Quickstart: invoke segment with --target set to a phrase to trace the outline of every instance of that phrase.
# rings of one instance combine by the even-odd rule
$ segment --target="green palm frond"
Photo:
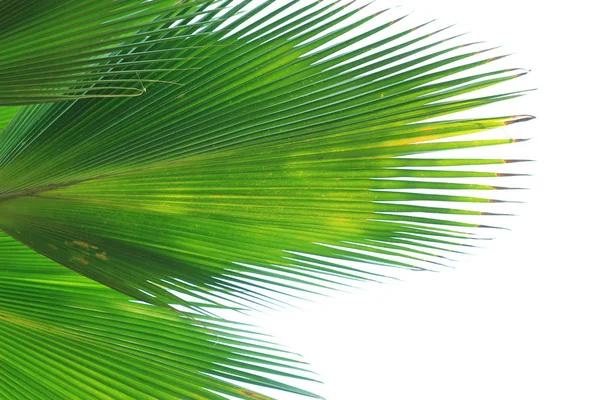
[[[241,399],[268,399],[259,394],[231,383],[233,381],[256,384],[306,395],[310,394],[259,375],[265,373],[286,378],[306,379],[310,376],[295,358],[254,333],[251,327],[236,326],[207,316],[184,317],[152,306],[132,302],[125,296],[77,274],[38,254],[0,232],[0,330],[2,334],[0,342],[0,399],[38,398],[43,399],[156,399],[226,399],[225,395]]]
[[[0,134],[0,228],[13,238],[62,265],[122,293],[118,294],[65,270],[65,280],[78,278],[78,286],[65,286],[66,294],[96,292],[124,325],[130,308],[146,316],[141,323],[145,330],[171,312],[172,330],[161,349],[178,344],[174,336],[181,333],[205,345],[194,358],[148,389],[134,378],[122,387],[148,394],[155,390],[186,398],[214,398],[200,392],[213,391],[243,398],[236,386],[224,387],[218,376],[207,379],[212,363],[199,363],[206,354],[225,370],[236,369],[235,382],[277,387],[276,382],[260,377],[280,360],[248,351],[236,359],[227,357],[235,350],[213,340],[208,329],[219,323],[235,334],[230,346],[242,345],[234,326],[210,318],[212,309],[269,306],[286,301],[286,296],[302,296],[348,285],[355,281],[381,278],[365,263],[392,268],[424,269],[447,262],[447,257],[474,237],[470,230],[480,224],[455,217],[485,215],[476,205],[498,202],[492,194],[503,187],[463,182],[461,178],[495,178],[506,174],[480,171],[479,165],[500,165],[519,160],[437,157],[437,152],[512,143],[513,139],[444,140],[529,120],[529,115],[449,120],[446,115],[517,97],[524,92],[464,96],[522,76],[521,69],[476,70],[500,58],[463,44],[453,45],[444,30],[434,31],[377,13],[365,15],[361,7],[335,2],[270,2],[225,0],[172,11],[159,10],[165,2],[152,2],[136,18],[154,22],[130,28],[132,33],[145,29],[154,40],[132,60],[103,54],[109,66],[100,79],[112,79],[111,70],[143,75],[143,93],[139,96],[117,97],[122,88],[104,89],[103,97],[2,109],[0,121],[7,125]],[[6,237],[2,239],[11,264],[0,270],[0,286],[34,272],[24,267],[16,242]],[[19,314],[25,308],[7,308],[10,297],[0,297],[0,322],[27,339],[27,325],[40,326]],[[9,296],[22,297],[36,285],[60,293],[42,270],[38,280],[19,283]],[[173,312],[184,306],[206,325],[194,336],[187,324]],[[98,323],[98,314],[84,312],[95,299],[79,299],[75,317]],[[122,336],[109,337],[106,346],[134,364],[141,360],[119,352]],[[264,366],[244,365],[249,375],[237,368],[253,357],[263,358]],[[59,265],[37,256],[34,262],[60,272]],[[177,14],[181,32],[162,29]],[[160,355],[156,357],[179,366],[178,354]],[[16,372],[23,368],[15,350],[9,357]],[[55,342],[48,332],[39,342],[42,349]],[[132,305],[125,295],[159,307]],[[68,321],[62,321],[55,329],[71,331]],[[102,375],[103,367],[93,364],[88,371]],[[190,366],[201,373],[194,380],[188,376]],[[159,353],[140,336],[139,345]],[[104,346],[91,339],[99,355]],[[285,358],[280,364],[295,367],[294,362]],[[102,329],[115,327],[105,320]],[[105,19],[100,11],[93,21]],[[151,362],[147,374],[156,373]]]
[[[137,96],[142,95],[150,72],[163,70],[169,61],[180,60],[175,55],[187,47],[186,40],[190,34],[207,23],[207,17],[219,11],[218,2],[206,0],[183,1],[177,0],[96,0],[92,1],[50,0],[23,1],[19,0],[1,0],[0,5],[2,12],[0,28],[0,45],[3,50],[0,54],[0,105],[17,105],[70,100],[79,98]],[[175,24],[182,20],[194,20],[193,24]]]

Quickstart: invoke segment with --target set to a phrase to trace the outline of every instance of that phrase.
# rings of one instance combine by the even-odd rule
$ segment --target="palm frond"
[[[157,399],[269,399],[231,382],[259,384],[263,386],[311,396],[311,394],[275,381],[266,375],[307,380],[310,376],[294,355],[285,352],[255,333],[252,328],[231,324],[204,316],[179,315],[145,304],[131,302],[128,297],[72,272],[27,248],[0,232],[0,330],[2,334],[0,372],[0,398],[79,399]]]
[[[389,241],[400,227],[419,229],[420,224],[462,227],[475,225],[452,221],[447,215],[478,215],[482,212],[453,207],[452,203],[489,202],[489,198],[410,193],[405,189],[470,189],[493,190],[492,186],[429,182],[429,178],[497,176],[493,173],[430,171],[425,166],[506,162],[502,160],[419,160],[397,157],[454,148],[509,143],[513,140],[442,143],[428,142],[499,127],[528,118],[515,116],[472,120],[420,121],[513,97],[514,93],[466,99],[453,97],[521,76],[522,71],[501,69],[452,79],[453,75],[491,62],[498,57],[476,59],[480,51],[459,52],[464,46],[443,46],[447,38],[411,50],[406,47],[432,36],[428,32],[409,39],[413,25],[355,50],[343,50],[391,27],[388,20],[360,34],[351,33],[377,16],[370,15],[348,23],[361,9],[318,2],[291,11],[285,19],[281,17],[291,3],[269,11],[265,2],[240,15],[241,7],[256,4],[248,0],[219,14],[217,21],[205,26],[206,35],[193,36],[180,69],[163,73],[159,78],[178,81],[184,86],[152,85],[143,97],[124,99],[99,99],[25,107],[2,136],[0,225],[8,233],[47,256],[91,278],[144,301],[166,305],[180,300],[173,291],[207,299],[259,301],[259,293],[271,285],[310,290],[312,285],[330,286],[332,278],[368,279],[368,271],[355,271],[338,261],[323,261],[323,257],[386,263],[410,268],[418,261],[440,261],[437,253],[403,250],[392,261],[369,248],[373,241]],[[449,206],[437,207],[408,204],[416,200],[448,202]],[[329,43],[344,33],[351,34],[336,44]],[[437,46],[434,52],[406,59]]]
[[[138,305],[149,315],[143,329],[152,327],[154,319],[185,306],[207,324],[216,324],[209,315],[212,309],[269,306],[285,301],[285,296],[302,296],[344,286],[356,281],[382,278],[372,266],[421,270],[444,263],[475,237],[470,230],[481,224],[461,218],[489,214],[476,206],[501,201],[493,196],[505,187],[463,182],[462,178],[496,178],[507,174],[479,171],[478,165],[500,166],[517,159],[445,158],[437,152],[513,143],[513,138],[460,140],[454,138],[528,120],[530,116],[507,116],[472,119],[446,119],[446,115],[521,96],[522,92],[464,96],[524,75],[521,69],[476,70],[500,58],[468,44],[452,44],[456,37],[382,13],[366,14],[360,7],[338,2],[269,2],[226,0],[206,3],[178,15],[179,28],[187,34],[174,46],[179,33],[162,27],[173,14],[149,13],[151,22],[146,33],[153,40],[133,59],[109,58],[110,68],[97,73],[104,80],[143,69],[144,88],[141,96],[117,97],[122,88],[105,88],[104,97],[25,106],[9,111],[16,114],[0,134],[0,229],[39,253],[91,279],[155,307]],[[111,301],[111,314],[127,298],[77,276]],[[277,387],[273,381],[240,373],[231,377],[238,382]],[[0,322],[26,336],[16,310]],[[174,370],[164,382],[186,381],[185,371]],[[216,363],[226,369],[241,366],[228,359]],[[205,379],[212,364],[202,364],[198,379]],[[29,284],[25,281],[13,298],[23,297]],[[44,336],[39,346],[51,346],[54,337]],[[264,358],[265,368],[275,367],[278,360]],[[264,370],[245,361],[250,374]],[[97,318],[82,311],[76,318]],[[189,329],[183,322],[173,329]],[[138,381],[127,384],[142,390]],[[158,382],[155,390],[167,390]]]
[[[3,50],[0,54],[0,105],[18,105],[71,100],[80,98],[138,96],[144,93],[145,85],[149,83],[147,74],[164,69],[168,61],[180,60],[175,56],[182,48],[186,48],[186,40],[190,34],[207,23],[206,17],[219,11],[219,2],[210,0],[181,1],[177,0],[131,0],[115,1],[111,0],[75,1],[38,0],[34,1],[2,0],[0,6],[2,13],[0,20],[0,41]],[[180,23],[192,20],[192,24]]]

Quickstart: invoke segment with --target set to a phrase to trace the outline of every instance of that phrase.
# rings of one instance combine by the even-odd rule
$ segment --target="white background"
[[[538,161],[521,168],[536,175],[527,182],[532,189],[520,196],[527,201],[506,224],[513,231],[501,234],[476,256],[454,265],[456,269],[438,273],[402,273],[402,282],[367,285],[351,294],[337,294],[313,304],[299,304],[302,309],[259,315],[257,321],[280,342],[303,355],[325,384],[302,386],[316,391],[328,400],[523,399],[600,399],[600,305],[598,245],[598,143],[598,24],[590,2],[576,1],[558,4],[534,1],[487,2],[462,0],[444,1],[404,1],[397,15],[414,10],[404,26],[415,25],[437,16],[439,26],[457,23],[457,31],[472,32],[465,41],[486,39],[491,46],[501,45],[507,53],[516,53],[505,65],[533,69],[517,86],[539,90],[523,99],[509,102],[487,115],[522,113],[537,115],[538,120],[507,128],[508,135],[534,138],[529,142],[504,148],[506,157],[523,154]],[[376,0],[376,4],[396,5],[396,1]],[[286,400],[298,397],[278,394],[277,399]]]

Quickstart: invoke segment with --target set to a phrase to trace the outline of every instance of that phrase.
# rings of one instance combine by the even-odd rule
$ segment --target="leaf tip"
[[[510,119],[505,121],[504,124],[505,126],[517,123],[526,122],[531,120],[536,119],[536,117],[531,115],[515,115],[510,118]],[[520,140],[522,139],[518,139],[516,140]]]

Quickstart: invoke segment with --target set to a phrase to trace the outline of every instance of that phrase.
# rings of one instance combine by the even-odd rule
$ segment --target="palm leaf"
[[[442,31],[432,32],[383,15],[365,15],[359,8],[337,3],[263,2],[247,0],[217,2],[219,7],[196,18],[185,16],[179,26],[194,21],[194,31],[173,55],[171,42],[155,42],[143,50],[157,58],[146,65],[144,92],[142,96],[97,98],[22,107],[0,135],[0,228],[14,238],[60,264],[131,297],[171,310],[183,305],[207,318],[213,308],[270,306],[285,300],[285,296],[318,293],[360,280],[381,278],[365,264],[421,270],[447,262],[446,257],[475,237],[469,230],[480,224],[454,218],[487,214],[474,206],[497,201],[487,195],[473,196],[472,189],[488,193],[502,189],[496,186],[458,182],[457,178],[495,178],[503,174],[478,171],[477,165],[500,165],[517,160],[468,158],[452,159],[428,155],[440,151],[512,143],[513,139],[439,141],[531,119],[527,115],[468,119],[430,119],[520,96],[521,92],[465,98],[465,94],[511,80],[524,73],[518,69],[473,70],[498,59],[464,45],[451,45]],[[268,386],[267,381],[238,375],[236,380]],[[131,71],[127,60],[117,60],[115,68]],[[181,379],[175,370],[165,381]],[[165,32],[165,39],[178,35]]]
[[[205,0],[185,2],[174,0],[119,0],[70,1],[40,0],[33,1],[1,0],[0,7],[2,11],[0,35],[3,51],[0,55],[0,105],[29,104],[53,101],[65,101],[79,98],[137,96],[143,94],[148,72],[161,70],[186,44],[185,40],[196,29],[206,22],[197,22],[191,25],[179,26],[173,23],[184,18],[191,19],[213,14],[218,7],[218,2]]]
[[[185,317],[147,305],[128,301],[127,297],[72,272],[0,233],[0,318],[2,358],[0,365],[0,393],[2,398],[119,399],[123,398],[146,399],[226,399],[225,395],[241,399],[267,399],[259,394],[231,383],[231,381],[248,382],[301,394],[310,394],[261,376],[251,370],[280,376],[301,378],[308,375],[294,357],[256,335],[250,327],[236,326],[203,316]]]

